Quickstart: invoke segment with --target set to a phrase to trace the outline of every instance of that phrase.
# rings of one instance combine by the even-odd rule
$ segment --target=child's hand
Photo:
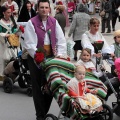
[[[105,71],[105,67],[103,66],[100,67],[101,71]]]
[[[11,34],[6,34],[5,36],[7,39],[10,35]]]
[[[82,99],[84,100],[88,100],[87,97],[83,96]]]
[[[79,98],[81,98],[85,100],[87,100],[87,97],[83,96],[79,96]]]
[[[96,90],[90,90],[90,93],[95,94],[97,94],[98,91]]]
[[[75,99],[80,98],[86,100],[88,99],[84,96],[76,96],[73,98],[77,98]]]
[[[111,57],[115,57],[115,54],[113,53],[111,53]]]

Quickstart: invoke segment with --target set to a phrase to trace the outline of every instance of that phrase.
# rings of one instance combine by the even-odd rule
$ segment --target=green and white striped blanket
[[[81,114],[80,115],[80,111],[78,111],[74,105],[75,102],[74,99],[69,96],[68,96],[67,92],[68,90],[66,84],[70,79],[74,77],[74,71],[75,67],[74,64],[66,60],[58,58],[56,58],[49,60],[46,64],[45,71],[48,84],[49,87],[60,108],[65,112],[68,117],[74,120],[79,120],[85,117]],[[92,75],[93,74],[87,73],[86,78],[87,84],[89,88],[94,88],[98,89],[100,97],[104,98],[106,95],[107,90],[103,83]]]

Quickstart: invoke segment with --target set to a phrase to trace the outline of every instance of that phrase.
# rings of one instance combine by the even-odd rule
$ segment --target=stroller
[[[116,102],[112,102],[112,108],[113,106],[112,112],[116,114],[118,116],[120,116],[120,86],[119,88],[120,84],[120,83],[118,79],[118,75],[117,77],[113,75],[115,75],[116,74],[112,71],[114,71],[113,68],[114,68],[113,63],[114,63],[112,57],[111,59],[111,54],[107,53],[103,53],[101,58],[96,58],[96,68],[98,64],[99,66],[100,67],[104,77],[105,77],[106,81],[104,82],[107,86],[109,88],[108,91],[109,91],[113,93],[114,93],[114,94],[117,99],[117,100]],[[97,43],[94,43],[94,47],[97,54],[98,52],[101,53],[101,50],[103,46],[104,42],[99,41],[99,43],[95,42]],[[111,73],[112,77],[107,74],[110,73],[103,68],[104,64],[103,60],[104,62],[104,60],[112,66],[110,66],[111,68]],[[109,95],[109,92],[108,92],[107,97],[108,99]],[[117,67],[119,66],[118,64]],[[112,85],[114,84],[115,86]]]
[[[113,113],[114,113],[118,116],[120,117],[120,86],[119,88],[120,84],[120,83],[118,79],[119,78],[119,74],[116,78],[116,75],[114,78],[110,79],[107,75],[108,72],[103,69],[102,70],[105,77],[108,82],[108,84],[116,98],[117,99],[116,102],[112,102],[112,106],[113,110],[112,108]],[[100,64],[98,65],[103,65],[103,60],[104,60],[109,64],[112,66],[111,73],[112,73],[113,69],[113,65],[110,64],[114,62],[113,61],[110,55],[111,54],[103,54],[101,60],[100,59]],[[115,61],[116,66],[117,64],[116,69],[119,69],[120,61],[119,63],[119,58],[115,60]],[[118,81],[116,82],[117,86],[115,88],[112,84],[112,80],[113,82]],[[114,75],[116,74],[114,73],[112,74]]]
[[[68,13],[70,21],[72,21],[74,12],[76,7],[75,8],[75,3],[73,2],[68,2]]]
[[[6,66],[3,72],[5,76],[3,82],[3,88],[6,93],[11,93],[13,89],[13,85],[15,82],[19,82],[18,83],[21,88],[27,88],[27,92],[28,96],[32,96],[32,90],[31,81],[30,74],[29,70],[27,66],[22,58],[22,52],[19,52],[17,55],[17,57],[14,57],[10,59],[11,60],[6,62]],[[14,47],[12,46],[11,45],[9,41],[7,40],[9,39],[6,39],[6,43],[8,46],[9,47],[11,46],[10,50],[11,50],[13,54],[14,52]]]
[[[79,105],[75,102],[74,98],[70,97],[67,93],[68,88],[67,90],[66,84],[70,79],[74,77],[74,71],[75,65],[70,62],[64,59],[56,58],[53,59],[46,63],[45,72],[46,72],[47,84],[48,88],[53,96],[56,100],[57,101],[60,108],[61,109],[59,114],[58,117],[57,117],[52,114],[48,114],[45,116],[45,120],[57,120],[61,119],[61,115],[65,116],[63,117],[72,118],[74,120],[88,120],[92,119],[105,120],[112,120],[113,116],[113,114],[110,107],[108,105],[104,104],[103,105],[103,110],[97,114],[93,114],[91,117],[89,114],[82,114],[80,110],[81,109]],[[99,80],[100,85],[99,87],[102,86],[103,86],[103,89],[101,89],[102,87],[99,89],[102,93],[100,94],[103,95],[102,97],[107,93],[104,91],[106,91],[102,82],[100,81]],[[88,73],[87,72],[86,78],[89,78],[88,82],[91,83],[89,80],[91,79],[91,80],[93,79],[98,81],[98,79],[93,77],[93,75]],[[93,81],[93,84],[89,85],[91,86],[91,85],[95,87],[94,85],[95,85]],[[98,88],[98,86],[96,87]]]

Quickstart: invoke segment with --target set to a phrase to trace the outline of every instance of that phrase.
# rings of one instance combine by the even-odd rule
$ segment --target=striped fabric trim
[[[68,96],[67,92],[68,90],[66,84],[70,79],[74,77],[74,72],[75,66],[71,62],[64,60],[55,58],[51,60],[46,63],[46,69],[45,67],[46,76],[48,83],[49,86],[51,91],[52,91],[53,95],[57,102],[60,108],[61,109],[65,112],[68,117],[73,120],[81,120],[79,119],[83,118],[87,116],[81,114],[80,112],[74,105],[75,102],[74,99],[69,96]],[[94,88],[98,89],[99,94],[98,94],[99,96],[104,98],[106,96],[106,92],[107,90],[105,85],[93,75],[89,73],[87,73],[86,76],[85,81],[86,79],[86,83],[90,88]]]

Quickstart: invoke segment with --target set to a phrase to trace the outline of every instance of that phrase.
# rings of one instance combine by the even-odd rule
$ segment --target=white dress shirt
[[[36,35],[34,27],[33,25],[31,21],[32,20],[29,20],[25,28],[24,38],[25,38],[23,47],[27,50],[31,57],[34,58],[35,51],[37,50],[37,46],[38,42],[37,33]],[[66,40],[61,28],[57,21],[56,22],[56,29],[55,27],[56,31],[56,42],[57,40],[56,44],[57,50],[57,55],[61,55],[66,56],[67,54],[66,44]],[[45,33],[44,44],[48,45],[49,43],[50,45],[50,41],[47,33]],[[43,21],[43,24],[46,29],[46,21]]]
[[[102,53],[111,53],[111,52],[110,48],[102,34],[98,33],[98,31],[95,35],[91,34],[88,30],[88,34],[84,33],[82,36],[81,44],[83,48],[90,48],[91,50],[91,52],[92,56],[95,52],[94,53],[94,48],[92,44],[93,43],[96,41],[100,40],[104,41],[104,44],[102,49]]]

